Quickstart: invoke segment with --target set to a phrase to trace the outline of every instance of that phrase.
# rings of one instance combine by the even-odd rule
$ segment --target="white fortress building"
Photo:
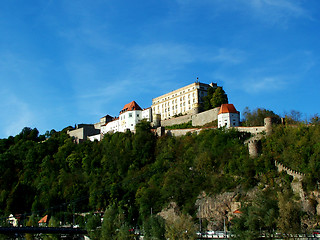
[[[238,127],[240,122],[240,115],[239,113],[232,104],[224,104],[219,108],[212,109],[205,112],[199,113],[200,106],[203,102],[202,100],[204,96],[206,96],[210,87],[217,87],[217,84],[213,83],[209,84],[196,82],[153,99],[151,107],[143,109],[134,101],[126,104],[120,112],[118,117],[112,117],[109,115],[100,118],[100,122],[93,124],[79,124],[73,129],[68,130],[68,134],[74,138],[75,142],[79,143],[88,139],[92,141],[96,140],[100,141],[106,133],[124,132],[128,130],[135,132],[135,128],[137,124],[144,119],[151,123],[155,128],[160,126],[164,127],[191,121],[193,126],[202,126],[205,124],[218,120],[218,127]]]
[[[152,121],[152,117],[151,108],[144,109],[144,110],[134,101],[132,101],[124,106],[122,110],[120,112],[119,117],[112,121],[108,122],[103,126],[101,126],[101,134],[103,135],[107,133],[118,132],[124,132],[128,130],[132,131],[133,132],[135,131],[135,127],[137,123],[144,119],[150,122]]]
[[[191,84],[176,90],[155,98],[152,101],[152,106],[151,106],[154,119],[161,117],[161,120],[169,119],[175,116],[180,115],[191,114],[198,113],[199,106],[202,102],[202,97],[207,96],[207,89],[210,87],[217,86],[217,84],[208,84],[197,82]]]

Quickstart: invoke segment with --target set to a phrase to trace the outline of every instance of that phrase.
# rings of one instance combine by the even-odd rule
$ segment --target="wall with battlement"
[[[306,174],[296,171],[292,170],[289,168],[280,163],[275,160],[275,165],[278,169],[279,172],[284,171],[289,175],[294,177],[295,178],[299,179],[297,180],[302,180],[305,175]]]

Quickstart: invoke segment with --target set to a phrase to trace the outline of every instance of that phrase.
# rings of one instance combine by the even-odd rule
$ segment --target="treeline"
[[[194,202],[200,191],[215,192],[230,189],[240,184],[249,187],[251,183],[248,173],[254,170],[248,155],[248,150],[244,144],[245,136],[241,133],[234,131],[212,130],[204,131],[197,135],[188,135],[179,138],[167,136],[158,138],[150,130],[150,124],[143,122],[137,126],[136,135],[130,132],[110,134],[105,135],[101,142],[93,142],[87,141],[77,145],[66,133],[66,130],[59,132],[52,132],[44,142],[44,136],[38,136],[38,130],[25,128],[18,136],[0,140],[0,207],[1,215],[7,216],[11,213],[20,213],[39,212],[45,210],[49,212],[51,207],[60,206],[71,201],[76,212],[94,211],[99,209],[104,210],[108,206],[114,204],[122,208],[129,223],[134,224],[140,223],[150,212],[151,208],[154,213],[159,212],[169,201],[175,201],[187,213],[194,214]]]
[[[104,215],[111,225],[101,229],[102,232],[114,234],[114,229],[128,229],[138,226],[143,226],[147,229],[161,235],[153,226],[164,226],[162,221],[154,216],[171,202],[177,203],[185,217],[181,217],[181,225],[185,225],[189,215],[195,220],[196,214],[195,202],[200,193],[205,191],[209,196],[236,189],[240,194],[239,201],[243,201],[241,220],[227,223],[235,232],[252,232],[250,225],[261,214],[268,214],[269,218],[259,220],[259,225],[255,224],[256,229],[271,231],[277,228],[281,229],[279,222],[287,208],[296,209],[295,201],[292,200],[292,206],[280,207],[285,203],[283,199],[294,199],[290,186],[292,179],[284,174],[278,174],[274,165],[274,159],[293,169],[304,172],[307,176],[304,185],[306,189],[312,190],[316,188],[319,177],[320,126],[316,124],[312,126],[300,125],[296,127],[279,126],[274,129],[272,136],[262,139],[261,154],[257,159],[250,159],[247,147],[243,142],[250,136],[233,130],[218,129],[204,130],[197,134],[188,134],[182,137],[163,136],[158,138],[151,130],[149,123],[143,121],[137,125],[135,135],[131,132],[108,134],[99,142],[86,141],[77,145],[66,133],[67,129],[60,132],[51,131],[41,137],[36,129],[25,128],[16,136],[0,140],[0,214],[4,221],[11,214],[22,214],[31,225],[36,223],[35,219],[48,214],[57,222],[73,222],[72,214],[106,211],[109,215]],[[84,219],[77,215],[76,223],[84,227],[92,227],[101,225],[100,218],[94,215],[89,219]],[[245,192],[257,188],[261,194],[251,199],[245,198]],[[302,214],[295,218],[300,226]],[[112,219],[118,219],[116,224]],[[249,225],[243,225],[246,221]]]

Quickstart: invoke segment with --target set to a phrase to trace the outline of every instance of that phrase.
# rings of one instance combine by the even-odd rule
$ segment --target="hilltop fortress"
[[[152,106],[143,110],[134,100],[124,106],[117,117],[113,117],[109,115],[100,118],[100,122],[93,124],[79,124],[73,129],[68,131],[69,135],[74,138],[77,143],[89,139],[92,141],[96,140],[100,141],[105,133],[109,133],[130,131],[134,132],[136,124],[144,119],[150,122],[153,127],[158,128],[157,132],[160,135],[164,133],[164,128],[170,126],[183,123],[192,122],[192,126],[198,128],[218,120],[218,127],[238,127],[240,122],[240,114],[236,109],[233,104],[224,104],[220,107],[215,108],[204,112],[200,112],[203,101],[203,97],[207,95],[209,87],[217,87],[217,83],[202,83],[196,82],[152,99]],[[182,131],[176,132],[173,130],[165,132],[174,135],[180,135],[185,133]],[[189,132],[194,129],[188,129]]]

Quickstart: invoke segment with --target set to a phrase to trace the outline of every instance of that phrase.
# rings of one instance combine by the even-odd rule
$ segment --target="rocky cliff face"
[[[237,199],[238,193],[234,192],[227,192],[213,196],[209,196],[204,192],[197,198],[196,205],[198,209],[197,217],[208,222],[208,227],[207,225],[208,230],[223,230],[224,224],[225,223],[227,224],[236,213],[235,213],[241,206]]]

